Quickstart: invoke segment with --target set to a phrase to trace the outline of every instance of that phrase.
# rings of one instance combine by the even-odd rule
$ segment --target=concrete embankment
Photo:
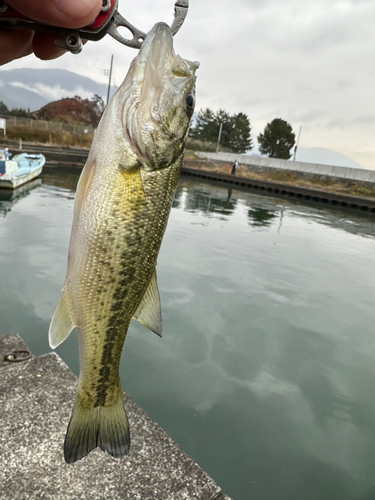
[[[87,457],[72,465],[66,464],[63,457],[63,442],[74,398],[77,379],[57,354],[51,353],[38,357],[30,355],[29,359],[18,362],[4,359],[10,352],[21,358],[27,357],[27,347],[18,335],[0,336],[0,500],[42,499],[47,500],[112,500],[116,499],[163,500],[230,500],[219,487],[129,396],[124,393],[124,400],[130,423],[132,440],[130,456],[120,459],[115,459],[99,450],[93,452]]]
[[[278,196],[294,197],[303,200],[328,204],[375,213],[375,171],[291,161],[226,153],[213,153],[199,152],[194,154],[190,151],[185,158],[182,174],[214,181],[247,189],[274,194]],[[64,147],[46,145],[24,144],[24,150],[31,152],[40,152],[46,156],[47,166],[70,166],[83,168],[88,155],[88,148]],[[235,159],[239,161],[240,168],[235,177],[230,175],[231,166]],[[10,149],[13,154],[18,154],[15,142]],[[305,185],[301,185],[301,181],[305,181]]]
[[[315,176],[331,178],[333,180],[338,179],[342,180],[346,179],[352,181],[365,182],[375,184],[375,171],[366,169],[361,169],[337,166],[286,160],[274,158],[267,158],[258,156],[242,155],[237,155],[233,153],[223,153],[197,152],[196,156],[203,159],[207,159],[220,162],[233,164],[236,159],[240,165],[246,166],[249,171],[260,172],[282,171],[297,172],[306,178],[311,178]]]
[[[228,187],[238,187],[253,190],[259,193],[272,194],[283,197],[294,198],[311,202],[316,202],[358,210],[366,212],[375,213],[375,198],[371,198],[359,196],[355,196],[315,189],[301,187],[293,185],[254,179],[248,177],[234,176],[223,173],[202,169],[189,168],[185,166],[182,170],[182,175],[189,176],[201,179],[215,181],[219,182]]]
[[[216,181],[229,185],[290,198],[294,197],[303,200],[328,204],[375,213],[375,171],[288,161],[283,160],[225,153],[213,153],[199,152],[194,155],[189,154],[184,163],[183,174],[204,179]],[[235,158],[239,163],[239,168],[234,176],[230,175]]]

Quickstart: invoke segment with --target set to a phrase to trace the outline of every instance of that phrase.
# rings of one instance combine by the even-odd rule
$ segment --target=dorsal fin
[[[162,335],[162,323],[161,312],[160,297],[157,282],[156,269],[155,269],[147,289],[133,317],[136,320],[161,337]]]

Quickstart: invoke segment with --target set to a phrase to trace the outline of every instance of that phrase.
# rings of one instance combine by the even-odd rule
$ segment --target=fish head
[[[158,23],[147,35],[137,56],[132,63],[127,76],[122,86],[123,90],[122,122],[125,134],[140,162],[147,171],[166,167],[183,155],[191,118],[193,114],[195,105],[195,86],[196,78],[195,73],[200,63],[185,60],[174,53],[172,32],[166,23]]]

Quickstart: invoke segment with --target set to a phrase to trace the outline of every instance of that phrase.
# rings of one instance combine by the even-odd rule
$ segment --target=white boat
[[[45,161],[45,157],[41,154],[33,154],[23,153],[14,156],[12,160],[10,159],[10,155],[7,149],[3,150],[0,150],[0,189],[14,189],[28,182],[41,174]]]

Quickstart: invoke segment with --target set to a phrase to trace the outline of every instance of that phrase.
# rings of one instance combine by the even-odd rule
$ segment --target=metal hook
[[[177,0],[175,4],[175,12],[174,19],[172,24],[171,29],[173,36],[178,32],[184,22],[185,19],[188,11],[189,5],[189,0]]]
[[[146,36],[146,34],[136,28],[129,22],[116,10],[111,25],[108,31],[109,34],[118,41],[130,47],[138,49],[141,47],[142,43]],[[189,0],[176,0],[174,18],[171,28],[173,37],[180,29],[186,17],[189,6]],[[134,37],[132,39],[123,37],[118,31],[118,27],[124,27],[128,29]]]

